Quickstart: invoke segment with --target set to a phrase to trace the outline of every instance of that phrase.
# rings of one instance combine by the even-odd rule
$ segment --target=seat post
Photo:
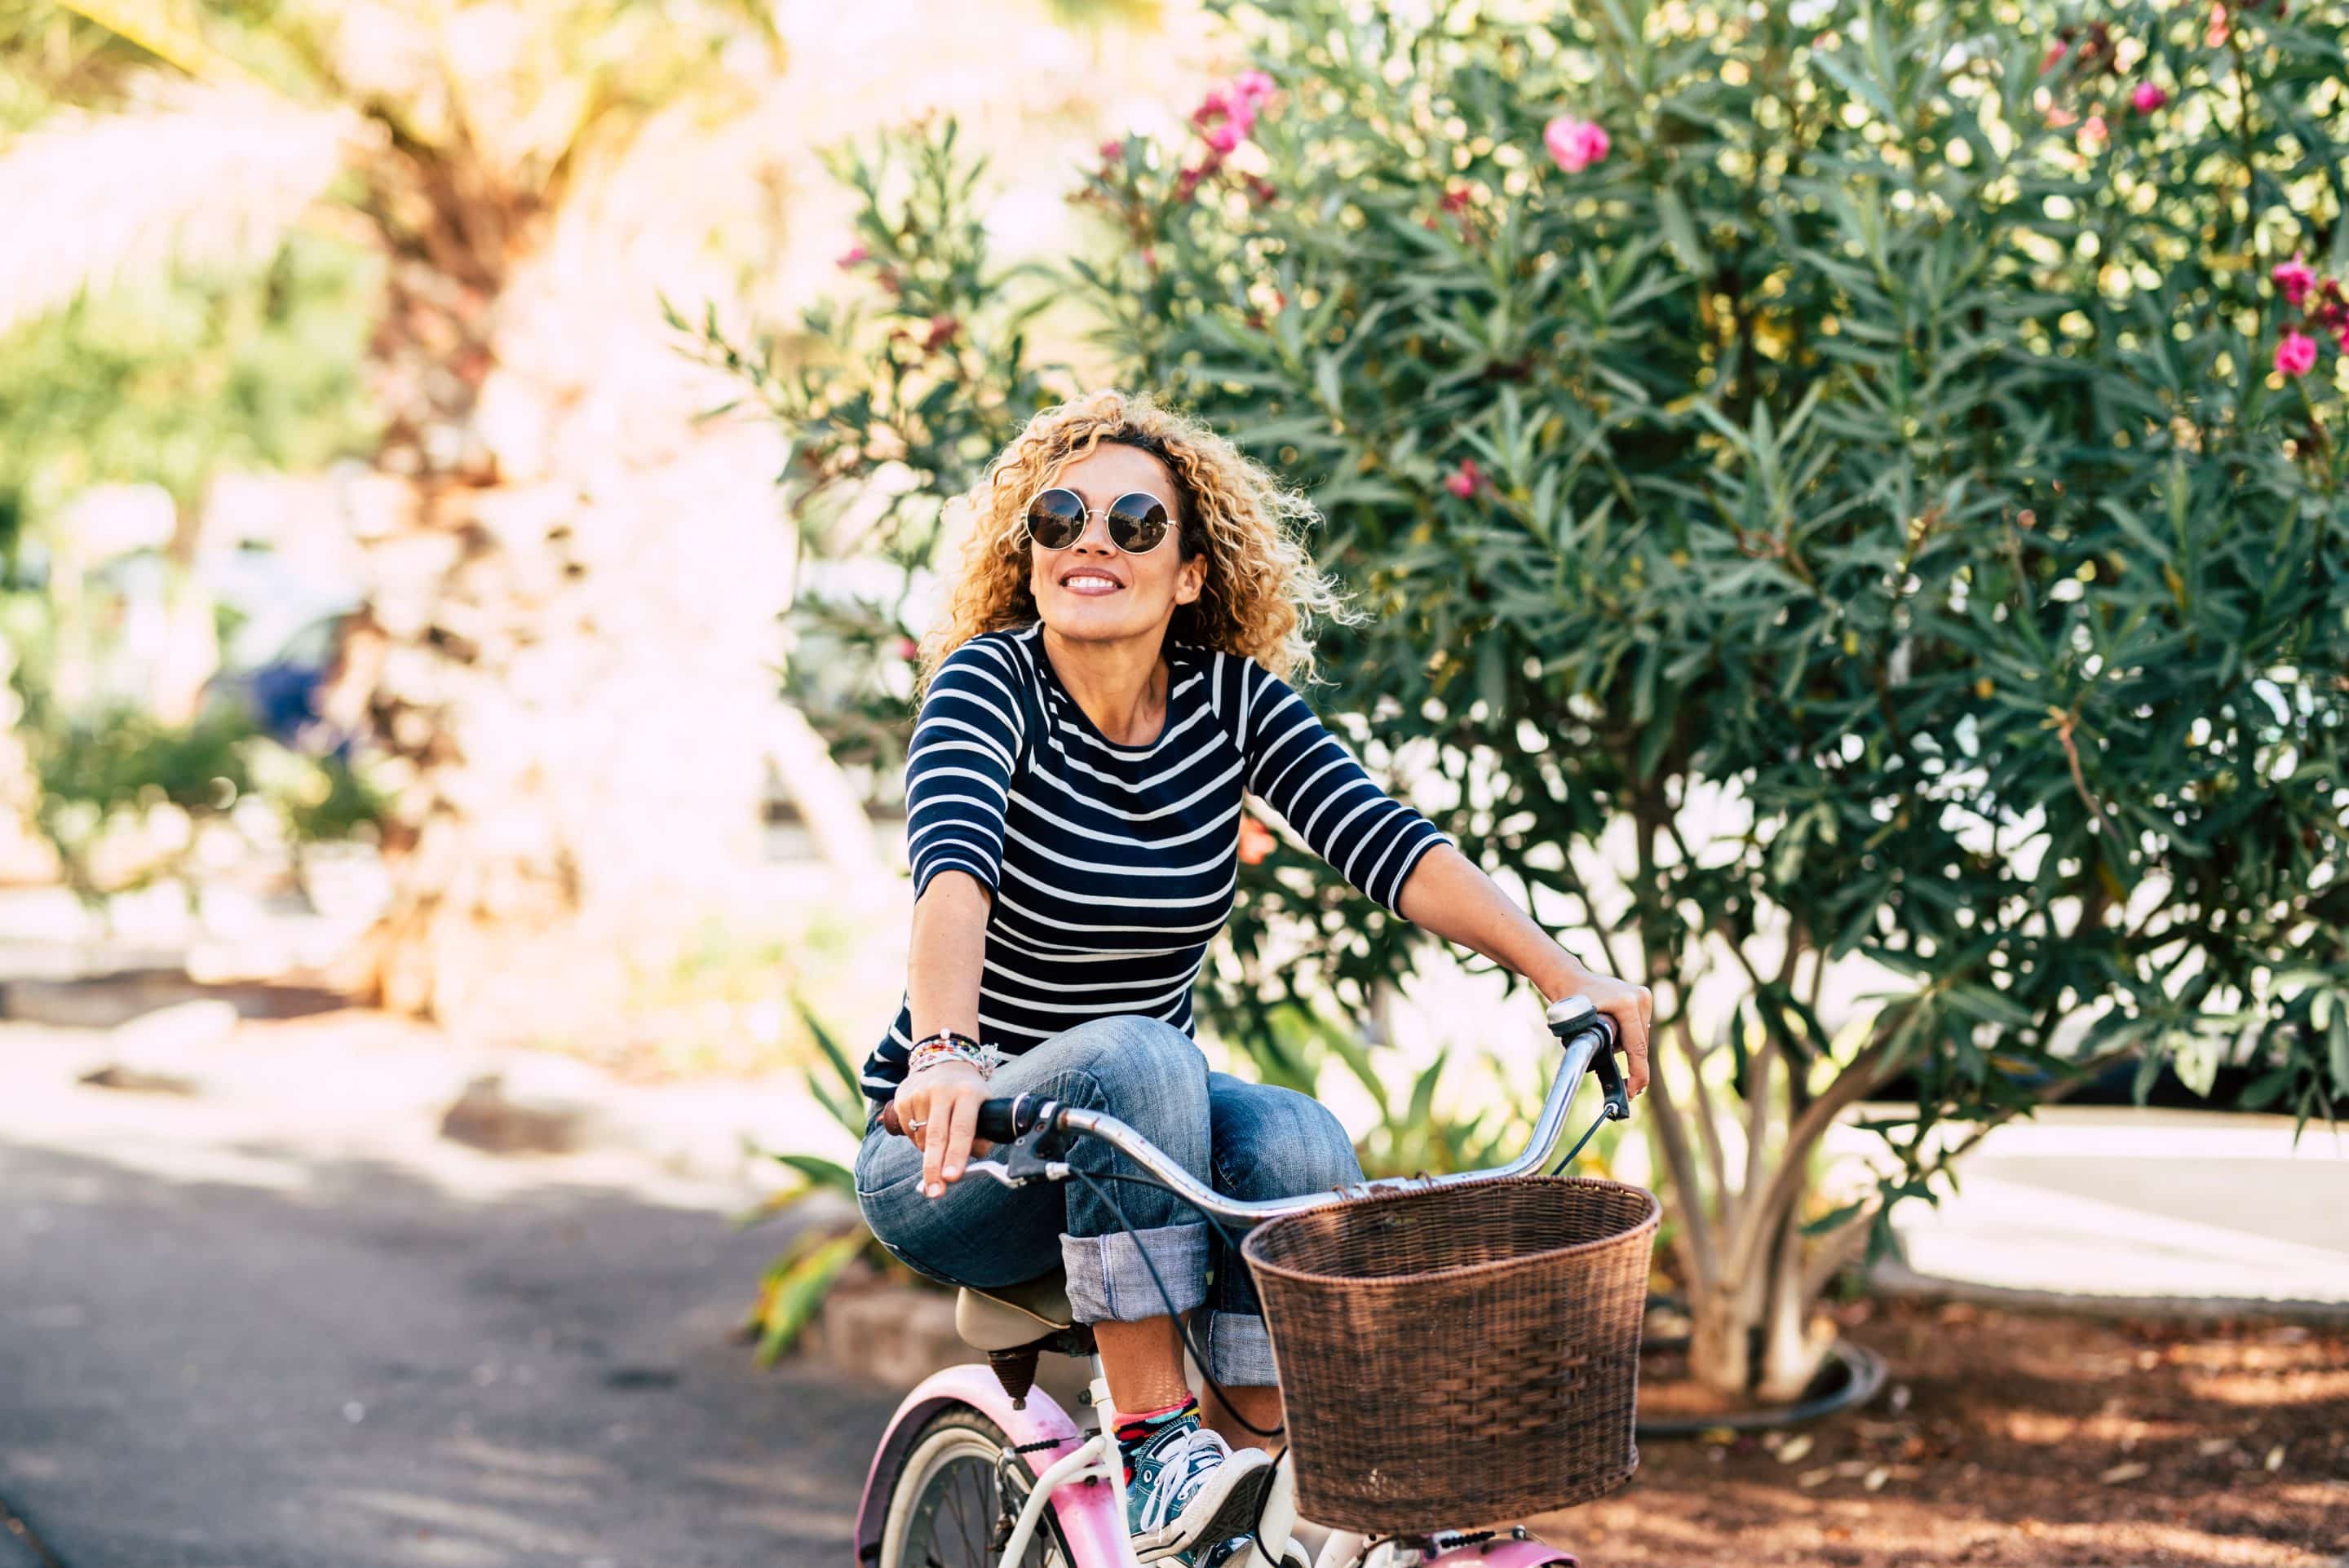
[[[1118,1451],[1113,1418],[1114,1406],[1102,1360],[1096,1349],[1090,1359],[1093,1375],[1086,1398],[1093,1421],[1093,1436],[1102,1444],[1102,1466],[1111,1487],[1114,1516],[1122,1521],[1126,1517],[1127,1503],[1122,1459]]]
[[[988,1364],[1016,1410],[1024,1410],[1026,1397],[1032,1389],[1040,1357],[1040,1346],[1034,1344],[1011,1349],[991,1349],[986,1352]]]

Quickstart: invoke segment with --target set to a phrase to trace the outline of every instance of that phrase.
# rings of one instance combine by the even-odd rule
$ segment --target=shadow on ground
[[[1847,1568],[2018,1568],[2092,1563],[2130,1568],[2344,1568],[2349,1551],[2349,1329],[2257,1318],[2182,1322],[1864,1301],[1841,1309],[1847,1332],[1885,1355],[1893,1370],[1887,1394],[1869,1407],[1789,1433],[1640,1445],[1640,1473],[1615,1498],[1541,1522],[1547,1537],[1578,1549],[1588,1563],[1623,1567],[1724,1563]]]
[[[479,1202],[453,1196],[395,1164],[319,1160],[265,1143],[237,1150],[257,1161],[296,1162],[302,1181],[273,1187],[164,1178],[80,1154],[0,1141],[0,1492],[68,1568],[373,1568],[794,1564],[843,1560],[864,1464],[892,1399],[801,1367],[756,1372],[731,1329],[760,1265],[781,1243],[777,1230],[734,1232],[721,1216],[602,1187],[546,1186]]]

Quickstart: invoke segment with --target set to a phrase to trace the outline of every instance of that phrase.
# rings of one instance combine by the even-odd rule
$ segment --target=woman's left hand
[[[1625,1078],[1628,1093],[1636,1098],[1650,1083],[1650,1047],[1653,1006],[1652,990],[1612,977],[1582,971],[1549,995],[1552,1002],[1568,995],[1582,995],[1616,1022],[1619,1047],[1629,1058]]]

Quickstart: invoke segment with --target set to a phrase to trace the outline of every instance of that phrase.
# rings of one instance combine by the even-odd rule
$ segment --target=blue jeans
[[[1277,1383],[1268,1340],[1247,1270],[1194,1211],[1157,1188],[1102,1179],[1109,1173],[1141,1174],[1131,1161],[1093,1139],[1069,1140],[1068,1162],[1092,1175],[1134,1228],[1128,1232],[1104,1202],[1077,1180],[1009,1190],[989,1178],[964,1176],[935,1201],[921,1192],[922,1153],[911,1141],[873,1127],[854,1162],[860,1209],[881,1243],[915,1271],[948,1283],[982,1288],[1009,1286],[1063,1268],[1074,1316],[1081,1322],[1144,1320],[1206,1305],[1207,1371],[1226,1387],[1268,1387]],[[1030,1092],[1118,1117],[1219,1192],[1247,1200],[1298,1196],[1360,1181],[1362,1176],[1350,1140],[1332,1113],[1309,1096],[1209,1071],[1196,1043],[1174,1026],[1143,1016],[1112,1016],[1081,1024],[1005,1062],[989,1087],[997,1096]]]

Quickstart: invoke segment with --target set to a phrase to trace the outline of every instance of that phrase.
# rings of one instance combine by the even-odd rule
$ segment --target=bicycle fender
[[[1484,1542],[1458,1547],[1428,1561],[1424,1568],[1578,1568],[1578,1560],[1572,1553],[1531,1540],[1492,1540]]]
[[[1024,1454],[1031,1477],[1043,1471],[1083,1439],[1076,1425],[1043,1388],[1031,1389],[1022,1408],[1016,1410],[992,1369],[981,1363],[948,1367],[926,1378],[901,1403],[878,1447],[859,1504],[854,1541],[858,1568],[869,1568],[879,1555],[889,1489],[909,1452],[916,1433],[942,1408],[957,1406],[972,1408],[996,1424],[1017,1446],[1057,1440],[1052,1446]],[[1111,1486],[1073,1481],[1058,1488],[1052,1501],[1055,1516],[1077,1563],[1112,1564],[1128,1562],[1124,1520],[1115,1510]]]

